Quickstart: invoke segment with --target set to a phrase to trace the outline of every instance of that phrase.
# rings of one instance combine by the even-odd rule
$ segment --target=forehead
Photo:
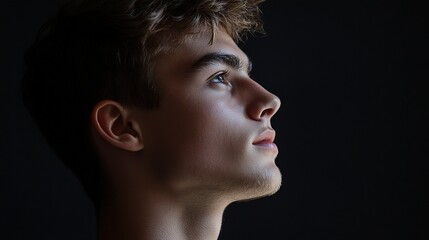
[[[244,65],[248,65],[249,61],[247,56],[237,45],[228,33],[224,29],[215,30],[215,38],[212,44],[210,44],[212,37],[211,31],[206,31],[196,34],[194,34],[181,43],[170,47],[168,51],[159,55],[155,60],[154,67],[154,73],[159,77],[161,77],[169,72],[179,73],[184,72],[192,67],[194,63],[204,56],[209,54],[216,53],[232,55],[236,56]]]

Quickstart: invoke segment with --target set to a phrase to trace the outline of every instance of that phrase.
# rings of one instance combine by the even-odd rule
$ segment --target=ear
[[[128,151],[139,151],[143,149],[143,141],[141,132],[138,124],[131,117],[130,111],[125,108],[120,104],[114,101],[108,100],[103,100],[94,106],[91,117],[92,124],[98,134],[106,141],[116,147]]]

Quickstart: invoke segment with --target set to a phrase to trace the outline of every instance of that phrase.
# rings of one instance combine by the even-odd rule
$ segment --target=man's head
[[[199,1],[87,0],[70,3],[42,28],[35,43],[26,55],[27,71],[23,81],[24,102],[55,152],[79,177],[89,195],[98,203],[100,192],[100,180],[110,173],[109,166],[117,166],[117,160],[141,162],[142,172],[150,168],[160,181],[177,190],[197,190],[201,187],[237,189],[245,185],[249,190],[230,198],[249,198],[274,192],[280,183],[280,174],[273,161],[277,153],[276,149],[263,144],[264,134],[270,135],[270,118],[279,108],[279,100],[248,77],[248,71],[251,65],[247,57],[234,43],[245,33],[261,30],[258,5],[261,1],[238,1],[206,0]]]

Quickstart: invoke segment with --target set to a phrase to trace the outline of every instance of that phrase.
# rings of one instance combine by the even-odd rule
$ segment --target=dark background
[[[423,86],[428,80],[428,25],[424,23],[428,11],[417,1],[390,1],[384,0],[362,1],[316,1],[270,0],[263,4],[263,14],[267,33],[266,37],[252,37],[242,46],[254,63],[253,77],[282,99],[282,107],[273,120],[273,126],[278,130],[277,141],[280,151],[277,162],[284,175],[282,188],[276,195],[255,201],[233,204],[226,210],[220,239],[312,239],[428,239],[427,210],[428,170],[424,164],[428,159],[428,89]],[[22,54],[34,39],[37,29],[58,6],[59,0],[19,1],[2,1],[0,7],[1,124],[0,167],[0,239],[95,239],[95,222],[94,211],[77,180],[50,151],[20,101],[18,87],[23,71]]]

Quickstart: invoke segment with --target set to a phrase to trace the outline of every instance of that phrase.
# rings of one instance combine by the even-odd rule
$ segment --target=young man
[[[69,4],[42,28],[35,43],[26,54],[27,71],[23,81],[23,95],[25,103],[55,152],[78,176],[97,209],[99,239],[217,239],[224,210],[231,202],[261,197],[275,193],[281,185],[281,174],[274,161],[279,151],[274,143],[275,133],[269,122],[280,106],[280,100],[249,77],[251,66],[249,59],[236,44],[243,34],[262,30],[258,5],[260,0],[237,1],[223,0],[182,1],[146,0],[88,0]]]

